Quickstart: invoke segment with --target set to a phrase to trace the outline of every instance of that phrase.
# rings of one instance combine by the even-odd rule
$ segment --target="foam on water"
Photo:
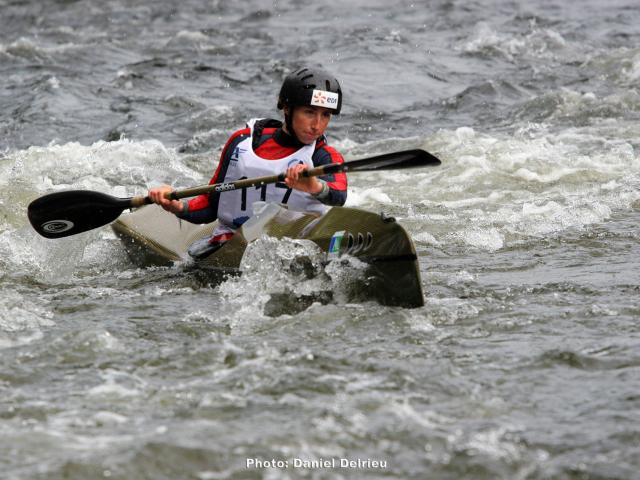
[[[355,207],[369,203],[386,204],[392,203],[392,201],[388,195],[380,188],[376,187],[372,188],[360,189],[357,186],[349,189],[347,201],[344,206]]]
[[[546,28],[537,28],[535,21],[530,24],[530,31],[514,34],[501,32],[484,22],[477,25],[472,39],[457,47],[457,49],[467,54],[476,55],[490,55],[497,54],[505,56],[509,60],[514,61],[515,57],[526,55],[541,58],[554,58],[559,52],[567,47],[567,42],[559,32]]]
[[[0,269],[3,274],[1,286],[3,292],[0,303],[0,345],[6,347],[26,343],[42,335],[42,331],[54,325],[55,315],[47,303],[35,304],[31,297],[25,298],[19,287],[24,282],[48,285],[54,292],[42,292],[40,297],[58,302],[63,298],[91,299],[99,301],[113,294],[125,300],[129,295],[125,292],[90,286],[74,286],[81,277],[125,272],[131,266],[124,250],[108,227],[56,240],[45,239],[36,234],[28,223],[26,210],[29,203],[42,195],[60,190],[81,189],[103,192],[121,197],[144,193],[151,186],[173,180],[178,184],[189,186],[205,182],[204,177],[195,170],[186,166],[175,152],[166,148],[158,141],[133,142],[123,139],[115,142],[97,142],[91,145],[72,143],[42,147],[32,147],[27,150],[8,152],[0,158],[0,186],[4,193],[0,206]],[[152,285],[144,295],[154,295],[154,289]],[[65,293],[56,293],[56,288],[61,288]]]
[[[425,220],[422,225],[426,229],[415,234],[426,236],[430,243],[461,242],[474,247],[493,250],[521,241],[602,222],[618,211],[632,208],[639,197],[640,159],[635,152],[634,139],[617,138],[613,140],[596,136],[591,128],[576,128],[555,134],[542,127],[529,126],[525,134],[502,135],[479,133],[467,127],[451,131],[442,130],[425,141],[426,148],[439,154],[444,162],[440,168],[414,174],[414,183],[407,183],[401,190],[385,185],[380,187],[397,206],[422,198],[407,210],[409,217]]]
[[[96,230],[58,240],[48,240],[35,235],[25,216],[27,205],[37,197],[56,191],[80,189],[104,192],[116,196],[131,196],[144,193],[152,186],[172,181],[178,186],[191,186],[205,182],[206,177],[186,165],[176,153],[154,140],[138,142],[123,139],[115,142],[100,141],[88,146],[72,143],[61,145],[53,144],[46,147],[32,147],[26,150],[10,152],[0,158],[0,187],[5,191],[0,207],[3,218],[0,233],[3,240],[0,244],[2,260],[9,270],[20,271],[50,280],[67,278],[80,267],[99,267],[113,264],[114,258],[124,260],[122,249],[108,230]]]
[[[224,297],[227,305],[232,306],[226,319],[236,328],[251,328],[251,324],[239,325],[238,322],[248,322],[257,326],[263,323],[266,318],[292,314],[306,309],[315,304],[337,303],[345,304],[355,295],[361,295],[358,284],[364,282],[367,265],[353,257],[347,256],[331,259],[312,241],[285,238],[278,239],[264,235],[249,244],[241,263],[242,276],[228,279],[217,288]]]
[[[55,190],[72,189],[92,189],[110,193],[114,187],[123,186],[143,192],[150,186],[173,179],[177,182],[199,181],[204,180],[200,174],[184,165],[174,151],[166,148],[158,141],[152,140],[135,142],[125,139],[113,142],[100,141],[88,146],[76,143],[54,144],[44,147],[31,147],[27,150],[12,152],[1,159],[0,170],[2,180],[8,187],[15,181],[21,181],[23,194],[43,193]],[[31,191],[24,188],[25,181],[31,181]]]
[[[107,369],[101,374],[103,382],[91,388],[87,393],[89,397],[100,398],[108,397],[112,398],[123,399],[129,397],[139,397],[147,387],[144,381],[131,374],[111,369]]]
[[[2,287],[0,291],[0,349],[27,344],[42,337],[42,331],[54,325],[54,314],[45,302],[25,298],[23,294],[8,287]]]
[[[250,243],[241,262],[242,276],[229,279],[218,287],[229,303],[234,305],[244,313],[239,316],[232,312],[230,320],[236,323],[239,318],[260,320],[268,310],[267,306],[273,298],[290,297],[295,304],[298,299],[306,297],[312,300],[315,295],[331,288],[330,280],[323,272],[322,263],[324,256],[321,250],[311,241],[286,239],[279,240],[265,235]]]

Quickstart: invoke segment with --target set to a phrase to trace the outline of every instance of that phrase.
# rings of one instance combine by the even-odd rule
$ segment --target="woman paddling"
[[[323,213],[328,206],[340,206],[345,203],[347,192],[347,179],[344,172],[317,177],[306,177],[301,174],[307,169],[332,163],[343,163],[342,155],[327,143],[324,135],[332,116],[340,113],[342,102],[342,91],[337,79],[324,70],[311,68],[301,68],[288,75],[283,82],[276,106],[284,111],[284,122],[272,119],[254,119],[248,122],[246,128],[236,131],[227,141],[210,184],[249,178],[286,173],[286,181],[261,187],[198,196],[190,200],[168,200],[165,195],[174,189],[166,185],[149,190],[148,195],[150,199],[178,217],[193,223],[210,223],[218,218],[219,224],[210,238],[195,243],[188,252],[193,256],[199,258],[209,255],[232,237],[234,231],[252,216],[252,203],[259,200],[285,204],[292,210]]]

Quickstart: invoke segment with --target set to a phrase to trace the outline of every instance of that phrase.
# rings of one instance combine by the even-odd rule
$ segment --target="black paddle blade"
[[[364,159],[345,162],[345,170],[350,172],[383,170],[388,169],[396,169],[415,168],[425,166],[437,166],[442,163],[438,158],[426,151],[421,149],[410,150],[388,153]]]
[[[46,195],[35,200],[28,206],[28,218],[34,229],[41,235],[47,238],[61,238],[93,229],[108,224],[117,218],[126,208],[130,208],[131,199],[122,199],[98,192],[77,190],[58,192]]]

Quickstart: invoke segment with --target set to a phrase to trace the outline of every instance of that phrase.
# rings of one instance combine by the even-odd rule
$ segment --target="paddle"
[[[98,192],[82,190],[58,192],[46,195],[35,200],[28,206],[28,215],[30,223],[39,234],[47,238],[61,238],[93,229],[107,224],[115,220],[124,210],[152,203],[148,197],[144,196],[125,198],[119,198]],[[389,153],[343,163],[320,166],[306,171],[304,176],[318,176],[340,172],[353,172],[411,168],[440,165],[441,161],[430,153],[420,149],[409,150]],[[173,191],[168,198],[179,199],[214,192],[222,192],[245,188],[265,185],[284,181],[284,174],[201,186]]]

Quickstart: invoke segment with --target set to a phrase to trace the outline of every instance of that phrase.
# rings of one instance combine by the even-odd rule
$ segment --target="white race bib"
[[[314,198],[311,194],[297,190],[289,189],[283,181],[258,187],[252,187],[220,193],[218,208],[218,218],[220,222],[236,229],[253,215],[252,204],[257,201],[263,201],[284,204],[291,210],[321,213],[326,212],[326,206]],[[255,154],[252,147],[252,134],[236,146],[230,158],[224,178],[219,178],[217,182],[230,182],[241,179],[265,176],[278,175],[285,172],[288,167],[298,164],[306,164],[310,169],[314,167],[312,157],[315,150],[315,143],[304,146],[289,156],[276,160],[270,160],[264,159]],[[248,124],[253,135],[253,129],[256,119],[252,119]]]

